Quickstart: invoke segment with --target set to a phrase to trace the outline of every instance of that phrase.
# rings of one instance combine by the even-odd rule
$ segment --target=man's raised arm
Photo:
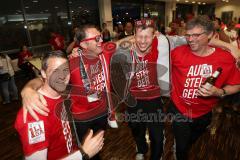
[[[229,43],[227,43],[223,41],[219,40],[215,38],[212,38],[209,43],[211,45],[219,47],[225,49],[230,52],[235,59],[239,59],[240,57],[240,49],[239,49],[235,46]]]

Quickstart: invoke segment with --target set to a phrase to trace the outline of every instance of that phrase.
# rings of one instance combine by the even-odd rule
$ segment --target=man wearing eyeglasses
[[[71,73],[70,77],[71,87],[70,97],[71,101],[71,109],[73,117],[75,120],[76,129],[79,141],[83,140],[84,136],[90,128],[95,133],[101,130],[105,130],[107,123],[113,128],[117,128],[117,124],[115,120],[115,117],[113,109],[113,104],[111,99],[110,90],[109,63],[112,51],[108,50],[109,51],[103,53],[102,38],[100,33],[95,26],[91,25],[85,25],[76,32],[76,38],[78,42],[81,49],[77,48],[74,49],[74,52],[78,54],[78,56],[70,58],[70,69]],[[22,92],[23,97],[24,105],[29,108],[28,110],[35,119],[39,119],[35,115],[34,111],[38,111],[40,110],[35,108],[44,106],[44,99],[39,97],[34,90],[40,86],[42,82],[37,80],[30,82],[25,88]],[[115,49],[115,44],[110,43],[105,47]],[[97,155],[91,159],[100,159],[99,155]],[[29,93],[32,95],[28,101]],[[32,98],[36,96],[35,100]],[[33,106],[30,104],[36,104]],[[42,102],[43,104],[39,104]]]
[[[135,34],[132,40],[134,42],[124,40],[119,43],[119,47],[116,53],[113,55],[111,67],[112,81],[113,88],[119,96],[128,106],[128,112],[127,117],[130,117],[129,125],[130,127],[137,146],[136,160],[144,160],[144,154],[148,152],[148,147],[145,136],[146,132],[146,128],[148,128],[150,140],[151,140],[151,154],[150,159],[153,160],[157,159],[159,160],[162,154],[163,142],[163,125],[164,119],[160,116],[165,114],[162,113],[162,104],[160,98],[161,95],[168,95],[169,87],[169,59],[170,57],[169,52],[179,45],[186,44],[185,37],[173,36],[166,37],[161,34],[154,36],[154,24],[153,20],[144,19],[135,22]],[[206,34],[206,30],[201,32],[186,35],[187,39],[192,38],[200,37]],[[123,73],[125,74],[126,82],[125,86],[117,86],[122,82],[119,78]],[[122,72],[116,72],[119,64],[122,66]],[[214,45],[222,45],[224,44],[219,44],[215,41]],[[172,92],[176,91],[174,87]],[[132,97],[136,100],[134,103]],[[198,42],[200,45],[202,42]],[[173,62],[177,64],[179,62]]]
[[[191,146],[204,132],[211,121],[212,108],[217,104],[219,98],[238,92],[240,89],[240,72],[236,67],[234,63],[235,61],[233,57],[227,52],[221,49],[209,45],[209,39],[212,37],[214,29],[213,23],[204,16],[200,16],[193,19],[188,22],[186,28],[186,39],[189,45],[184,45],[176,48],[171,52],[172,72],[172,78],[171,85],[172,83],[171,102],[167,112],[175,115],[175,119],[173,119],[173,130],[176,142],[176,155],[178,160],[187,160],[187,153]],[[222,67],[222,71],[216,81],[215,86],[208,87],[203,84],[207,77],[211,76],[218,67]],[[184,118],[188,121],[183,121]]]

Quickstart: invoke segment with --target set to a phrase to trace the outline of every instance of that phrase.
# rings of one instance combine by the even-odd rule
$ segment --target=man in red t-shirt
[[[208,41],[212,37],[213,31],[213,23],[204,16],[200,16],[193,19],[187,23],[186,30],[186,39],[189,45],[184,45],[176,48],[171,52],[172,72],[172,80],[171,82],[172,86],[171,99],[172,101],[167,111],[175,116],[173,120],[173,130],[176,141],[176,154],[178,160],[187,160],[187,151],[196,140],[205,131],[211,120],[212,109],[217,103],[220,98],[238,92],[240,89],[240,71],[236,68],[233,57],[227,52],[219,48],[216,48],[208,45]],[[208,87],[202,83],[210,76],[221,66],[222,71],[216,81],[215,85]]]
[[[34,71],[32,67],[27,61],[31,59],[33,55],[32,54],[28,49],[26,45],[23,45],[21,51],[18,56],[18,67],[25,72],[25,75],[26,73],[29,79],[32,79],[36,76],[35,75]]]
[[[134,138],[137,146],[137,152],[136,159],[141,159],[144,154],[148,152],[148,146],[145,139],[146,129],[148,129],[149,133],[149,137],[151,141],[151,153],[150,160],[159,160],[161,157],[163,149],[163,122],[159,119],[158,115],[162,114],[162,105],[160,97],[160,88],[158,84],[157,73],[157,66],[158,52],[157,47],[158,41],[154,34],[155,31],[154,26],[154,22],[151,20],[145,19],[135,22],[135,43],[136,43],[130,51],[131,56],[133,60],[133,71],[131,77],[131,82],[129,90],[131,95],[136,99],[136,105],[127,107],[128,114],[127,112],[126,116],[129,116],[135,114],[136,118],[135,120],[132,116],[129,124]]]
[[[161,158],[163,150],[163,122],[164,114],[162,111],[162,103],[160,98],[162,91],[161,92],[159,82],[165,85],[165,93],[168,85],[167,81],[169,77],[164,75],[167,71],[168,68],[162,63],[158,65],[159,57],[161,62],[169,63],[168,57],[169,53],[169,44],[167,38],[163,35],[155,36],[154,22],[149,19],[144,19],[135,22],[135,35],[133,39],[135,43],[131,43],[131,39],[123,40],[119,43],[119,48],[112,58],[111,63],[112,86],[119,98],[127,104],[127,112],[125,116],[130,127],[137,146],[136,160],[144,160],[144,155],[148,150],[148,145],[145,137],[147,128],[148,129],[151,142],[151,154],[150,159],[154,160],[158,160]],[[181,37],[174,38],[170,37],[173,46],[186,42],[185,40],[181,40]],[[158,70],[160,71],[162,76],[158,76]],[[164,77],[164,79],[159,79],[159,77]]]
[[[76,126],[79,140],[81,141],[89,129],[92,129],[94,133],[95,133],[106,128],[107,122],[112,128],[117,128],[117,125],[113,108],[113,104],[111,99],[110,88],[109,63],[111,55],[114,51],[116,45],[111,43],[105,44],[104,48],[108,48],[108,50],[103,50],[101,34],[94,25],[86,25],[79,29],[76,33],[76,37],[79,44],[82,49],[80,52],[78,47],[73,50],[78,53],[76,57],[70,58],[70,69],[71,73],[70,77],[71,86],[70,97],[72,105],[71,104],[71,109]],[[25,87],[25,92],[23,89],[23,94],[32,95],[37,95],[33,89],[37,89],[43,82],[35,80]],[[42,101],[38,99],[30,99],[30,104],[34,103],[37,106],[42,106],[38,104]],[[32,116],[36,119],[38,119],[36,113],[29,111]],[[99,159],[98,155],[93,158]],[[113,48],[112,52],[109,48]],[[24,97],[23,100],[27,100]],[[36,111],[40,111],[37,108]],[[38,113],[42,113],[41,111]]]
[[[23,146],[24,155],[27,160],[36,159],[47,160],[45,159],[53,160],[60,159],[60,158],[81,160],[82,159],[91,157],[97,153],[101,149],[103,145],[103,131],[92,137],[92,130],[83,143],[81,153],[77,148],[76,144],[73,143],[72,135],[71,130],[68,119],[66,109],[64,105],[64,101],[61,96],[60,92],[61,93],[65,90],[70,78],[69,69],[69,64],[67,58],[63,52],[59,51],[54,51],[49,53],[43,58],[42,63],[42,68],[41,72],[44,79],[44,84],[38,91],[45,99],[48,106],[49,112],[49,116],[43,116],[39,115],[39,121],[34,120],[30,115],[27,115],[26,123],[24,122],[23,113],[23,108],[21,108],[17,115],[15,126],[20,136],[21,141]]]
[[[50,32],[51,39],[50,37],[49,43],[51,46],[53,51],[54,50],[60,50],[64,51],[65,45],[64,38],[63,36],[59,34],[54,32]]]

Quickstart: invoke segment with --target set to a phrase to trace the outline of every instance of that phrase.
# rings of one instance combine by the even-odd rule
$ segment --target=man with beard
[[[62,158],[71,160],[76,159],[80,160],[85,158],[93,157],[96,153],[100,151],[103,146],[103,136],[104,132],[102,131],[94,136],[92,131],[88,134],[83,143],[80,150],[78,150],[77,146],[73,143],[72,134],[63,100],[61,93],[65,91],[66,87],[68,84],[70,77],[69,68],[69,64],[67,58],[63,52],[59,51],[54,51],[49,53],[43,58],[42,63],[42,68],[41,72],[44,82],[42,86],[38,89],[38,93],[42,95],[45,99],[49,110],[49,116],[46,117],[39,115],[39,121],[34,120],[30,115],[27,115],[26,123],[23,122],[23,108],[19,111],[16,119],[15,126],[20,136],[21,142],[22,142],[25,159],[30,160],[36,159],[47,160],[45,159],[53,160]]]
[[[105,130],[107,123],[113,128],[117,128],[117,124],[115,120],[115,116],[113,110],[113,106],[110,93],[110,78],[108,73],[109,71],[109,64],[111,53],[103,53],[102,44],[102,38],[100,33],[95,26],[91,25],[85,25],[76,32],[76,38],[79,44],[82,49],[80,52],[78,48],[73,49],[77,53],[77,57],[70,58],[70,68],[71,74],[70,79],[71,85],[70,97],[72,105],[71,106],[71,110],[74,118],[78,136],[80,142],[89,129],[92,129],[94,133],[98,132],[100,130]],[[36,107],[44,105],[40,103],[46,101],[40,96],[41,101],[39,102],[39,96],[37,95],[35,90],[41,86],[42,82],[41,80],[34,80],[28,84],[22,92],[24,104],[24,107],[28,107],[31,114],[35,119],[38,119],[32,108],[40,113],[40,114],[44,112]],[[95,159],[99,159],[98,155],[92,158]],[[43,111],[48,111],[45,107]]]
[[[173,130],[176,142],[176,150],[177,160],[187,160],[187,153],[193,143],[205,132],[207,127],[211,121],[212,109],[217,103],[219,99],[227,95],[233,94],[240,91],[240,72],[236,67],[234,58],[227,52],[221,49],[209,45],[209,39],[212,37],[214,29],[213,24],[206,16],[200,16],[193,19],[188,22],[186,28],[186,35],[185,35],[188,45],[184,45],[176,48],[171,52],[172,72],[172,78],[171,85],[172,83],[171,102],[167,112],[176,115],[176,119],[173,119]],[[205,80],[210,76],[217,74],[216,70],[221,71],[221,72],[215,82],[215,85],[203,85]],[[183,121],[185,119],[188,121]]]

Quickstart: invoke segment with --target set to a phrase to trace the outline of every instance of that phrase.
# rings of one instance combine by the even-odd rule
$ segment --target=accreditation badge
[[[42,121],[36,121],[38,122],[34,122],[28,123],[28,138],[29,144],[33,144],[45,141],[45,133],[44,122]]]

